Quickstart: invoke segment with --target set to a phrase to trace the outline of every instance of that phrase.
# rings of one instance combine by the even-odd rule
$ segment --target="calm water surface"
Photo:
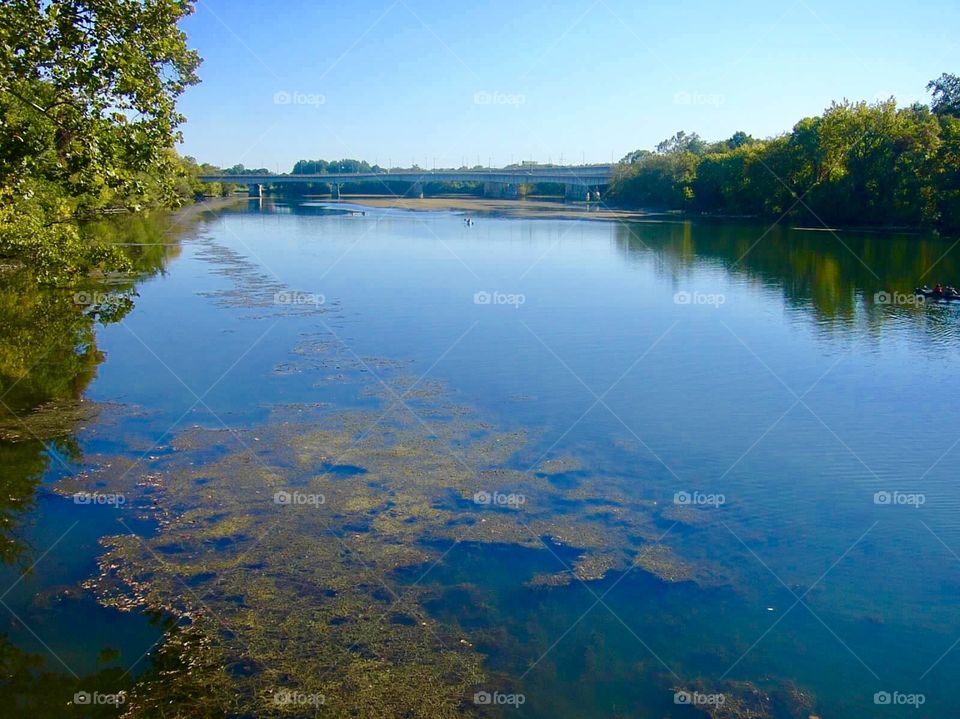
[[[79,394],[113,408],[45,446],[27,441],[2,445],[6,479],[19,497],[3,509],[9,536],[22,546],[2,575],[11,647],[45,656],[49,671],[82,675],[115,667],[137,676],[151,661],[134,662],[161,637],[161,627],[140,615],[99,607],[91,595],[72,588],[95,573],[99,537],[126,531],[149,533],[154,528],[110,507],[79,507],[48,487],[98,455],[139,455],[179,427],[256,427],[278,403],[315,403],[358,408],[376,403],[363,390],[391,372],[437,382],[499,431],[527,430],[530,444],[516,467],[526,470],[543,458],[576,458],[581,469],[554,479],[574,489],[587,475],[625,484],[634,497],[666,505],[700,502],[705,523],[659,520],[660,540],[686,561],[715,568],[726,579],[716,587],[665,581],[639,569],[543,591],[523,585],[537,573],[560,571],[577,553],[467,544],[453,547],[430,573],[401,572],[398,583],[422,582],[436,591],[427,611],[439,620],[482,632],[487,666],[525,697],[522,716],[699,716],[692,708],[675,704],[672,689],[698,681],[788,681],[817,698],[814,712],[826,717],[949,716],[956,705],[952,680],[960,668],[960,521],[957,489],[960,305],[917,304],[903,295],[919,283],[958,282],[960,269],[952,243],[932,238],[667,220],[632,223],[481,217],[469,227],[458,214],[372,210],[349,215],[267,201],[227,210],[187,231],[179,249],[138,285],[133,310],[120,321],[97,327],[87,374],[45,356],[24,358],[51,375],[30,391],[44,399],[59,376]],[[239,257],[247,269],[287,288],[281,303],[322,302],[325,315],[279,315],[221,301]],[[328,342],[342,360],[304,367],[296,348],[311,341]],[[875,692],[924,695],[920,708],[877,705]],[[344,482],[363,474],[360,466],[337,469]]]

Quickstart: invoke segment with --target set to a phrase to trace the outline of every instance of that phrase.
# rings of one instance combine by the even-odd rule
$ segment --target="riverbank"
[[[502,216],[512,218],[569,219],[615,221],[670,221],[676,219],[670,215],[635,210],[619,209],[581,203],[564,203],[560,201],[541,198],[514,199],[484,198],[451,195],[421,198],[390,197],[366,195],[348,195],[340,201],[370,207],[421,211],[451,211]]]
[[[423,198],[389,197],[378,195],[348,195],[339,200],[329,198],[331,203],[340,202],[378,208],[400,209],[414,211],[448,211],[492,215],[516,219],[564,219],[661,223],[677,223],[693,220],[701,222],[736,222],[770,224],[775,218],[765,218],[752,215],[693,214],[678,211],[668,211],[619,208],[580,202],[566,203],[558,199],[539,197],[518,199],[488,198],[454,195]],[[934,231],[924,227],[908,226],[885,226],[841,225],[823,226],[799,225],[791,228],[797,231],[834,233],[842,232],[918,235]]]

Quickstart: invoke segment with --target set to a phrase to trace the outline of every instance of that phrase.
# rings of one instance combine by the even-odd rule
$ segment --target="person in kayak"
[[[943,292],[943,288],[941,284],[937,283],[932,291],[936,294],[942,294]]]

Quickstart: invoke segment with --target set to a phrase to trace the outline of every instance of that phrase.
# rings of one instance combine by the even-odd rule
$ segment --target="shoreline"
[[[329,198],[330,204],[350,204],[378,208],[428,212],[433,211],[450,211],[498,216],[510,218],[539,219],[567,219],[613,221],[678,221],[652,219],[666,217],[668,213],[618,209],[581,203],[570,203],[542,198],[520,199],[484,198],[451,195],[422,198],[387,197],[374,195],[348,195],[339,199]]]
[[[566,203],[557,199],[538,197],[526,199],[482,198],[473,196],[445,195],[423,198],[392,197],[379,195],[346,195],[339,199],[327,196],[315,196],[304,198],[333,205],[346,204],[376,208],[426,212],[437,211],[448,211],[518,219],[621,221],[666,224],[681,224],[687,222],[741,222],[749,224],[764,224],[770,221],[761,217],[745,215],[692,215],[677,211],[621,208],[592,204],[588,206],[582,202]],[[815,227],[797,220],[797,224],[789,223],[777,223],[792,231],[838,233],[870,233],[937,236],[943,239],[951,239],[933,229],[920,226],[845,226]]]

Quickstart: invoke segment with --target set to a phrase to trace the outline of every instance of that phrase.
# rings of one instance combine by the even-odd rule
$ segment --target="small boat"
[[[925,286],[925,287],[915,289],[915,295],[940,300],[951,301],[955,300],[960,302],[960,294],[955,290],[948,288],[942,291],[938,292]]]

